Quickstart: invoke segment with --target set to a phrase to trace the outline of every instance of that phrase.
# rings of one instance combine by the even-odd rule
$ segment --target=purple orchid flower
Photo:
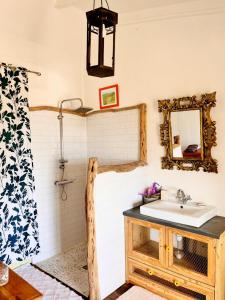
[[[162,188],[157,182],[155,182],[151,185],[153,186],[147,187],[144,191],[144,192],[138,194],[146,197],[151,197],[149,196],[156,194],[160,192]]]

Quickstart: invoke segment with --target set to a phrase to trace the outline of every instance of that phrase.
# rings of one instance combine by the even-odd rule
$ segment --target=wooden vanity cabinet
[[[205,300],[225,300],[225,234],[224,232],[217,238],[195,233],[164,225],[132,217],[125,216],[126,254],[126,278],[127,282],[141,286],[168,299],[175,300],[192,300],[196,299]]]

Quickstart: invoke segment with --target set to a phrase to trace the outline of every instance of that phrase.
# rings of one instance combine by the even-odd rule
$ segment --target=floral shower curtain
[[[30,123],[28,115],[28,101],[27,97],[28,89],[28,81],[27,74],[23,68],[19,68],[15,70],[4,65],[0,67],[0,260],[8,264],[26,259],[38,253],[39,246],[38,235],[38,227],[36,219],[37,215],[37,208],[36,203],[33,198],[34,187],[33,166],[33,159],[31,151]]]

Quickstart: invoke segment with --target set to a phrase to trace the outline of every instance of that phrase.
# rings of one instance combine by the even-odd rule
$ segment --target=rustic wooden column
[[[86,203],[87,213],[87,221],[88,243],[88,265],[89,287],[89,300],[100,300],[99,282],[98,273],[97,257],[96,250],[96,237],[95,218],[94,195],[94,181],[98,171],[98,163],[97,158],[90,158],[88,166],[87,189]]]
[[[147,112],[147,108],[146,104],[140,104],[140,161],[141,161],[146,164],[147,164],[147,127],[146,129],[147,123],[147,118],[146,114]]]

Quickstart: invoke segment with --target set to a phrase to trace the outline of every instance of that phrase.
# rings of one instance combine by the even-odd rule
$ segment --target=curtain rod
[[[18,67],[11,64],[0,63],[0,66],[6,66],[14,70],[16,70]],[[37,76],[41,76],[41,73],[36,71],[34,71],[24,68],[24,71],[30,73],[36,74]]]

